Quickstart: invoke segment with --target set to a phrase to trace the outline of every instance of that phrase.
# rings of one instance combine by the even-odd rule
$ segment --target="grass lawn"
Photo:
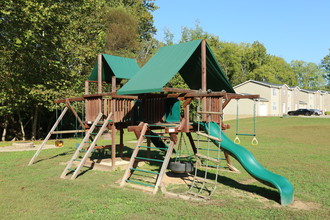
[[[153,195],[128,187],[120,188],[115,182],[122,177],[124,171],[106,172],[91,170],[80,176],[75,180],[64,180],[59,178],[65,166],[59,163],[69,161],[75,149],[75,139],[65,140],[65,147],[54,149],[43,150],[33,165],[28,167],[27,165],[35,151],[11,152],[0,153],[0,193],[1,197],[0,208],[0,219],[157,219],[265,219],[328,219],[330,215],[330,119],[313,117],[289,117],[285,118],[271,117],[257,118],[258,146],[251,146],[251,137],[241,137],[241,145],[247,148],[263,166],[271,171],[287,178],[293,185],[295,189],[295,204],[287,206],[280,206],[278,202],[278,191],[260,183],[247,174],[237,161],[232,159],[234,165],[240,170],[241,174],[226,172],[221,172],[218,181],[218,187],[211,200],[204,202],[197,202],[166,198],[160,193]],[[240,133],[248,133],[253,129],[252,119],[240,119]],[[133,143],[126,143],[135,139],[134,134],[125,132],[125,144],[133,148]],[[235,138],[235,121],[230,121],[231,129],[227,131],[228,137]],[[9,146],[10,142],[1,142],[0,146]]]

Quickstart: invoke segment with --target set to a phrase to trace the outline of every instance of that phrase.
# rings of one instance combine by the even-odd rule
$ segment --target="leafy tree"
[[[310,63],[303,61],[295,60],[291,62],[291,66],[293,70],[296,75],[298,82],[300,88],[309,89],[318,89],[324,86],[325,85],[325,81],[323,77],[324,75],[324,71],[317,64],[309,62]]]
[[[330,53],[329,54],[325,56],[321,62],[321,64],[326,73],[325,76],[325,78],[327,82],[327,87],[330,88]],[[328,50],[330,51],[330,49]]]

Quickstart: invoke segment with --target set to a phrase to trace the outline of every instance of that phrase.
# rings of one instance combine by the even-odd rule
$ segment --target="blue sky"
[[[258,41],[264,44],[269,54],[275,55],[283,58],[288,62],[295,60],[302,60],[308,62],[313,62],[319,64],[324,57],[329,53],[330,43],[330,0],[241,0],[156,0],[156,5],[161,7],[153,13],[154,17],[154,24],[158,30],[156,38],[162,41],[164,37],[164,29],[167,28],[174,34],[176,43],[180,39],[182,27],[194,28],[197,20],[204,31],[218,35],[222,41],[239,43],[242,42],[252,43]]]

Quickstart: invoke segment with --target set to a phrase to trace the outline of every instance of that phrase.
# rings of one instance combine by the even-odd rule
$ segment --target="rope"
[[[256,101],[254,98],[253,113],[253,133],[251,134],[239,133],[239,105],[238,103],[239,99],[236,99],[237,103],[236,101],[236,136],[234,140],[234,143],[239,144],[241,142],[238,136],[240,135],[243,136],[254,136],[254,137],[251,142],[252,145],[258,145],[258,141],[256,137]]]

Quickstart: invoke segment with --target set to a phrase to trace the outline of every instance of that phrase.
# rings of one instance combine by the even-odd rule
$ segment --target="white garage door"
[[[267,108],[266,104],[262,103],[260,103],[259,106],[259,116],[267,116]]]

